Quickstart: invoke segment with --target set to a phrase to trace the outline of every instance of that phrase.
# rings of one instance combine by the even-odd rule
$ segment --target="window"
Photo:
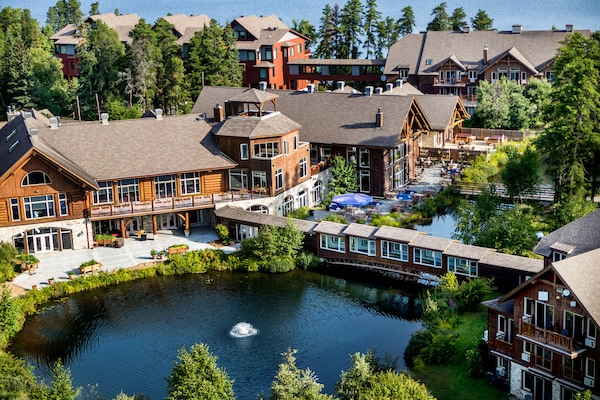
[[[318,156],[319,154],[317,145],[313,143],[311,143],[310,146],[310,159],[311,165],[314,165],[318,163],[319,162],[319,158]]]
[[[259,68],[259,77],[262,79],[267,79],[268,77],[268,69],[266,68]]]
[[[176,187],[176,180],[175,175],[164,175],[162,176],[158,176],[154,178],[155,184],[155,194],[157,199],[173,198],[177,196]]]
[[[415,248],[414,251],[414,263],[424,265],[440,268],[442,267],[442,253],[440,252],[425,249]]]
[[[259,158],[271,158],[280,154],[279,146],[279,142],[267,142],[265,143],[260,143],[254,144],[254,157]]]
[[[46,184],[52,184],[51,180],[49,176],[43,172],[39,171],[32,171],[25,176],[22,181],[22,186],[26,186]]]
[[[365,238],[350,237],[350,251],[355,253],[364,254],[371,256],[374,256],[376,251],[375,249],[376,244],[375,240],[363,239]]]
[[[504,78],[502,77],[508,78],[508,68],[504,68],[504,67],[502,68],[498,68],[498,77],[499,79]]]
[[[302,53],[303,44],[302,46],[302,44],[298,44],[297,46],[297,50],[298,54]]]
[[[105,181],[103,182],[99,182],[99,189],[93,192],[93,204],[111,204],[114,202],[113,197],[113,182],[109,181]]]
[[[347,163],[354,164],[352,165],[356,166],[356,147],[348,147],[346,151],[347,153],[346,158],[347,156]]]
[[[370,192],[370,171],[368,170],[361,170],[359,175],[360,183],[360,191],[366,193]]]
[[[525,297],[524,300],[524,316],[529,317],[529,322],[531,322],[531,317],[533,314],[534,306],[534,302],[531,298]]]
[[[587,337],[593,339],[595,339],[597,330],[596,328],[596,324],[593,319],[588,318],[587,323]]]
[[[592,379],[596,378],[595,377],[595,359],[589,358],[586,357],[586,361],[585,362],[586,366],[585,371],[585,377]]]
[[[553,71],[546,71],[545,76],[546,80],[549,82],[553,82],[554,78],[554,74]]]
[[[381,240],[381,257],[390,259],[395,260],[407,262],[408,260],[408,245],[400,243],[385,240]]]
[[[300,169],[300,177],[303,178],[303,177],[307,176],[307,160],[306,158],[302,158],[300,161],[299,167]]]
[[[359,159],[359,163],[360,167],[365,168],[369,168],[370,166],[370,153],[369,149],[360,148]]]
[[[249,150],[248,145],[247,143],[243,143],[241,144],[240,145],[240,156],[241,160],[245,160],[249,159]]]
[[[469,70],[468,73],[468,77],[471,82],[475,82],[475,81],[477,78],[477,71],[475,70]]]
[[[247,238],[256,237],[258,234],[258,227],[241,224],[236,224],[236,239],[237,241],[241,241]]]
[[[293,211],[294,211],[294,200],[293,196],[289,195],[284,198],[283,205],[283,215],[285,216]]]
[[[293,146],[294,150],[297,150],[298,148],[298,137],[295,135],[294,134],[293,141]]]
[[[535,346],[535,365],[545,369],[550,370],[552,366],[552,360],[553,356],[551,351],[549,349],[542,346]]]
[[[572,379],[579,381],[581,380],[582,372],[583,372],[582,368],[583,362],[582,357],[577,357],[573,359],[569,356],[563,356],[562,359],[563,376],[567,378]]]
[[[552,305],[546,304],[544,302],[536,301],[536,326],[546,329],[552,328],[554,325],[554,308]]]
[[[498,329],[496,338],[505,342],[512,343],[512,330],[513,320],[503,315],[498,315]]]
[[[137,177],[136,179],[119,180],[117,186],[118,189],[119,203],[126,203],[135,202],[139,201],[139,185]]]
[[[562,334],[565,334],[574,338],[582,338],[586,333],[586,326],[584,317],[567,310],[564,310],[564,325]]]
[[[496,71],[493,71],[491,74],[491,83],[495,83],[497,79],[497,75]]]
[[[266,172],[264,171],[252,171],[252,187],[255,188],[266,188],[267,186],[267,181]]]
[[[403,80],[402,81],[406,82],[408,78],[409,73],[408,75],[409,70],[407,69],[400,69],[399,74],[399,78]]]
[[[523,371],[522,382],[522,387],[523,389],[531,392],[533,389],[533,376],[530,372]]]
[[[279,190],[283,188],[283,171],[281,168],[276,170],[275,178],[276,184],[276,190]]]
[[[509,79],[512,81],[518,81],[520,76],[520,69],[518,68],[510,68],[510,74]]]
[[[62,193],[58,195],[59,203],[59,212],[61,216],[69,215],[68,214],[68,206],[66,194]]]
[[[238,169],[233,169],[229,171],[229,183],[230,189],[247,189],[247,177],[246,170]]]
[[[556,251],[553,251],[552,255],[553,257],[553,262],[555,262],[563,260],[565,257],[566,259],[566,255],[567,254]]]
[[[284,155],[288,155],[289,153],[289,142],[288,140],[284,140],[283,143]]]
[[[199,172],[191,172],[187,173],[184,173],[180,175],[181,194],[184,195],[201,193],[201,189]]]
[[[471,276],[478,276],[478,265],[477,261],[460,258],[452,257],[448,257],[448,272],[453,272],[460,275]]]
[[[23,200],[25,212],[25,219],[31,219],[42,218],[55,216],[54,201],[53,195],[45,195],[39,196],[25,197]]]
[[[426,65],[432,65],[432,59],[426,59]]]
[[[321,244],[321,248],[324,249],[344,253],[345,251],[345,238],[343,237],[331,236],[333,235],[320,234]]]
[[[18,199],[16,198],[11,198],[10,201],[11,212],[11,216],[13,221],[17,221],[21,219],[19,205]]]
[[[7,142],[11,139],[16,135],[16,129],[13,129],[11,133],[6,136],[6,140]]]
[[[321,202],[322,198],[322,194],[323,186],[322,181],[318,180],[319,181],[316,181],[311,191],[311,199],[314,204],[319,203]]]

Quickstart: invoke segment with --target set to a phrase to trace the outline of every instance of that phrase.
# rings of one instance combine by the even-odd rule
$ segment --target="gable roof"
[[[534,249],[534,253],[547,257],[551,256],[553,250],[561,251],[572,256],[584,253],[594,249],[600,248],[600,208],[550,233],[542,238],[538,243]]]
[[[215,137],[210,132],[211,126],[189,114],[187,115],[166,117],[162,120],[147,118],[117,121],[111,121],[107,126],[97,122],[64,124],[57,129],[47,129],[39,132],[40,138],[53,147],[57,149],[67,158],[99,180],[162,175],[171,173],[232,168],[237,164],[219,151]]]
[[[513,58],[517,60],[526,67],[534,74],[540,73],[535,66],[531,64],[529,60],[521,54],[521,53],[516,47],[512,47],[506,51],[500,53],[496,56],[489,60],[486,66],[482,66],[482,70],[480,72],[486,71],[488,69],[494,66],[495,63],[509,55],[513,57]]]
[[[415,97],[417,102],[421,105],[428,119],[433,130],[442,131],[454,126],[456,122],[454,120],[456,111],[457,112],[462,115],[462,120],[470,118],[459,96],[447,95],[421,95]]]
[[[300,91],[278,90],[277,110],[302,126],[300,133],[301,140],[316,143],[321,143],[390,148],[396,146],[400,141],[400,134],[410,114],[415,114],[417,123],[421,125],[423,130],[430,130],[430,125],[420,105],[412,96],[367,96],[352,94],[319,92],[311,93]],[[198,97],[192,113],[213,115],[213,108],[216,103],[224,104],[228,97],[236,96],[234,88],[205,87]],[[386,119],[381,127],[376,127],[376,113],[380,108]],[[237,94],[246,89],[239,88]],[[266,103],[265,110],[272,105]],[[210,122],[211,118],[206,119]]]
[[[289,219],[291,221],[297,226],[299,230],[306,234],[312,234],[318,223],[313,221],[303,220],[255,212],[246,210],[242,208],[229,205],[225,205],[225,206],[217,208],[214,212],[217,217],[224,218],[235,221],[241,221],[248,223],[259,225],[264,225],[284,227]]]
[[[88,16],[88,21],[95,22],[100,20],[118,33],[119,39],[122,43],[130,44],[133,41],[129,34],[139,22],[141,18],[135,13],[131,14],[117,15],[113,13],[108,13],[104,14],[100,14]]]
[[[55,44],[61,45],[69,45],[67,44],[76,45],[80,42],[80,38],[78,34],[78,27],[74,24],[68,24],[57,32],[51,37]]]
[[[292,120],[286,116],[278,112],[274,112],[258,117],[253,116],[229,117],[222,124],[215,127],[214,133],[218,136],[251,138],[253,139],[271,137],[278,137],[282,135],[301,128],[301,125]]]
[[[245,16],[237,18],[232,21],[232,25],[238,24],[244,28],[248,32],[256,39],[260,39],[261,35],[261,31],[264,29],[273,28],[283,29],[289,31],[290,29],[284,22],[275,15],[263,16],[259,16],[252,15],[250,16]]]
[[[210,24],[211,19],[205,14],[201,14],[193,16],[189,16],[185,14],[179,14],[175,15],[170,15],[162,17],[164,20],[173,25],[176,32],[176,36],[178,37],[177,42],[180,45],[187,43],[189,43],[194,34]]]
[[[447,31],[430,31],[422,33],[406,35],[390,47],[385,67],[384,74],[397,75],[399,68],[404,67],[409,68],[409,74],[430,74],[435,72],[435,66],[453,56],[468,68],[474,65],[485,67],[483,60],[483,49],[487,44],[489,61],[513,48],[517,49],[520,55],[519,59],[528,61],[527,66],[533,66],[538,70],[543,65],[556,56],[557,50],[568,33],[564,31],[528,31],[524,30],[517,34],[510,31],[494,31],[472,31],[468,33]],[[580,30],[576,31],[589,36],[590,30]]]

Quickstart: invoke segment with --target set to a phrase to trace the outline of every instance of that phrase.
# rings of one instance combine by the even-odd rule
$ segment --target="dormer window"
[[[42,171],[32,171],[24,177],[22,182],[22,186],[30,186],[35,185],[50,184],[52,183],[50,177]]]
[[[564,253],[556,251],[553,251],[553,262],[561,261],[561,260],[565,259],[567,255]]]

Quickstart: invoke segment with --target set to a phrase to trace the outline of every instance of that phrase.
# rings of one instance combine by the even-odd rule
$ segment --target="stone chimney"
[[[101,113],[101,124],[104,125],[109,125],[109,114],[107,113]]]
[[[267,82],[265,81],[260,81],[258,85],[259,89],[259,90],[264,91],[266,91],[267,87]]]
[[[378,108],[376,115],[376,127],[382,127],[384,122],[384,116],[382,111],[381,108]]]
[[[568,32],[573,32],[573,29],[574,25],[572,24],[566,24],[565,31]]]
[[[160,108],[154,109],[155,115],[156,120],[163,120],[163,110]]]
[[[483,63],[486,64],[487,64],[488,60],[488,48],[487,44],[488,43],[484,44],[483,55]]]
[[[386,83],[386,91],[391,92],[393,90],[394,84],[392,83]]]
[[[343,81],[337,81],[337,89],[341,91],[343,91],[344,90],[345,82]]]
[[[468,25],[464,25],[462,28],[462,32],[465,33],[470,33],[471,27]]]
[[[307,93],[311,94],[314,93],[315,87],[315,85],[313,84],[308,84],[306,88],[307,88]]]
[[[7,121],[9,121],[9,122],[15,118],[20,113],[16,111],[15,105],[13,105],[7,107]]]
[[[522,25],[520,24],[513,24],[512,27],[512,33],[514,34],[518,34],[522,33]]]
[[[214,108],[214,121],[217,122],[221,122],[225,119],[224,110],[220,103],[217,103],[215,107]]]
[[[364,94],[369,97],[372,96],[374,88],[373,86],[366,86],[365,89]]]
[[[402,79],[398,79],[394,82],[396,83],[396,87],[402,88],[403,82],[403,80]]]
[[[50,129],[58,129],[59,123],[58,118],[56,117],[51,117],[49,120],[50,125]]]

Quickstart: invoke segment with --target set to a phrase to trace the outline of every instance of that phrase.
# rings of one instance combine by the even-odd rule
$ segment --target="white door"
[[[171,213],[167,214],[161,214],[157,216],[158,225],[158,229],[160,230],[169,229],[176,229],[177,227],[177,218],[175,214],[174,213]]]
[[[36,253],[42,253],[49,252],[53,251],[53,235],[50,233],[46,233],[42,234],[37,234],[33,236],[29,246],[34,245],[30,249],[31,252]]]

